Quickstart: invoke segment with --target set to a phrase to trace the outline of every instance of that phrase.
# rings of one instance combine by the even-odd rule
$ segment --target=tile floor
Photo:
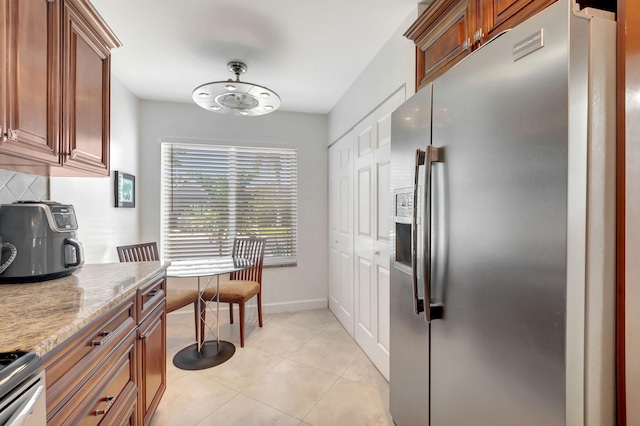
[[[167,316],[167,389],[152,421],[151,426],[174,425],[184,426],[197,425],[273,425],[354,426],[393,425],[388,410],[388,383],[328,309],[314,310],[265,315],[263,328],[257,327],[257,314],[254,309],[247,308],[245,347],[240,348],[237,324],[229,325],[227,312],[221,313],[220,338],[236,344],[236,354],[224,364],[209,369],[190,371],[177,369],[172,362],[174,354],[184,347],[193,343],[194,336],[192,312],[174,312]]]

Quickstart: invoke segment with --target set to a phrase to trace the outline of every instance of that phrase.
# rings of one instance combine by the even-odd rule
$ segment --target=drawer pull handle
[[[156,296],[160,291],[160,289],[153,289],[155,290],[151,290],[148,294],[147,292],[147,297],[151,298],[152,297]]]
[[[95,415],[98,416],[105,414],[110,408],[113,404],[115,400],[115,396],[108,396],[104,399],[107,403],[104,408],[95,410]]]
[[[105,331],[101,333],[101,337],[100,339],[96,339],[91,342],[92,347],[93,346],[99,346],[103,345],[109,340],[111,336],[111,332],[107,331]]]

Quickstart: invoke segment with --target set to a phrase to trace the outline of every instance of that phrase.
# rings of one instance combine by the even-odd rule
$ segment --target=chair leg
[[[233,303],[229,303],[229,310],[230,320],[230,324],[232,324],[234,323],[233,312]]]
[[[262,306],[261,293],[260,291],[257,295],[257,304],[258,312],[259,326],[262,327],[263,327],[262,313]]]
[[[239,307],[240,327],[240,335],[241,347],[244,347],[244,333],[245,313],[245,307],[244,303],[238,303]]]

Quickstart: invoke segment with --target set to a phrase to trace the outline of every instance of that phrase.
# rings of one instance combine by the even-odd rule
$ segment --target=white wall
[[[110,157],[111,177],[90,177],[74,178],[66,177],[50,178],[50,199],[74,206],[78,221],[78,239],[84,244],[86,263],[118,262],[115,246],[138,242],[139,218],[140,208],[114,208],[114,171],[122,171],[138,176],[138,100],[129,90],[116,79],[112,77],[111,86],[111,144]]]
[[[327,272],[328,233],[327,228],[327,124],[325,115],[283,112],[278,111],[265,116],[241,117],[222,115],[207,111],[194,104],[188,104],[148,101],[141,101],[140,117],[141,135],[141,164],[138,182],[141,211],[141,241],[161,241],[161,140],[181,140],[204,141],[221,144],[241,144],[249,146],[282,146],[298,148],[298,267],[266,268],[263,272],[263,305],[266,312],[273,312],[322,307],[326,307],[328,303]]]
[[[160,241],[160,138],[224,141],[259,146],[275,145],[299,147],[299,230],[298,237],[299,247],[298,266],[294,268],[269,268],[264,271],[264,298],[265,312],[327,306],[327,251],[327,144],[335,141],[397,90],[406,85],[407,97],[413,93],[415,61],[413,43],[401,35],[418,16],[416,11],[402,25],[332,110],[329,116],[278,111],[263,117],[232,117],[216,115],[191,104],[140,101],[112,76],[111,101],[111,178],[50,178],[50,199],[74,205],[79,221],[78,237],[84,244],[87,263],[117,262],[116,246],[144,241]],[[113,173],[117,170],[136,175],[136,209],[113,208]]]
[[[328,144],[330,145],[335,142],[401,87],[406,86],[405,90],[408,98],[415,92],[415,46],[413,42],[402,35],[418,17],[418,7],[415,12],[409,15],[357,79],[345,93],[330,112],[328,120]]]

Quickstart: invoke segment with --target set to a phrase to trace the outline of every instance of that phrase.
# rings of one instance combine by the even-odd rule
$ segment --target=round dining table
[[[216,290],[216,308],[215,312],[216,322],[215,340],[207,340],[202,338],[201,325],[205,321],[196,321],[196,342],[180,350],[173,358],[173,362],[176,367],[187,370],[196,370],[208,368],[224,363],[235,354],[235,346],[231,342],[219,340],[219,276],[240,271],[251,267],[252,263],[249,259],[229,257],[207,257],[172,261],[167,270],[167,276],[171,278],[197,278],[198,292],[200,296],[196,302],[196,311],[204,315],[200,304],[209,302],[202,297],[204,291],[214,286]],[[210,333],[213,328],[209,328]]]

